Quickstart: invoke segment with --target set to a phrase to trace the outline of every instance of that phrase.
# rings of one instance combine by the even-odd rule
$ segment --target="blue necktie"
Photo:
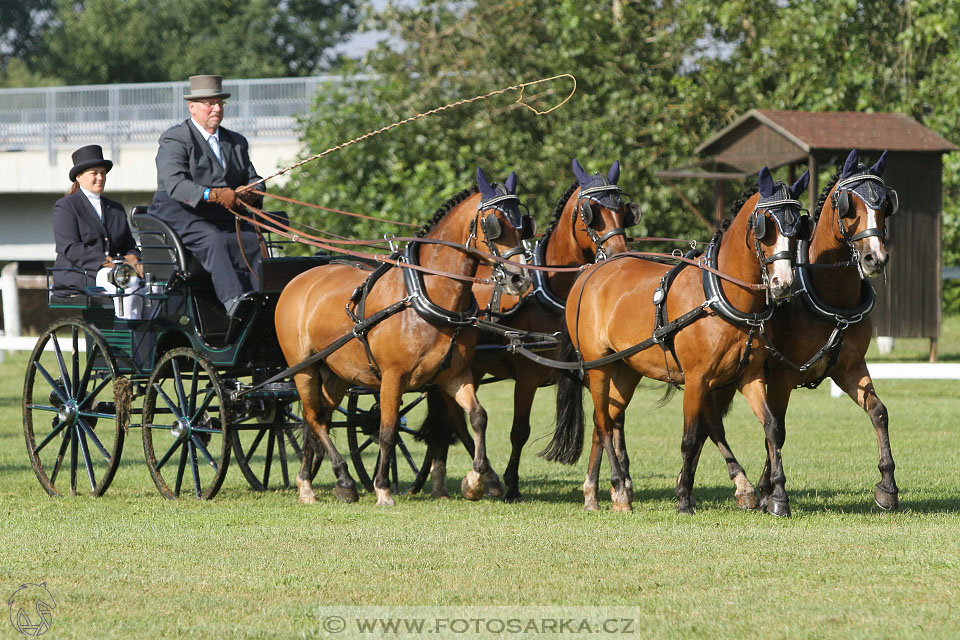
[[[217,137],[212,135],[208,137],[208,142],[221,168],[225,168],[218,139]]]

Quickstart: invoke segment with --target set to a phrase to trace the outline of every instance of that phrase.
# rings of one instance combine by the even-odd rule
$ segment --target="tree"
[[[338,61],[332,49],[354,31],[360,23],[356,0],[211,0],[200,3],[188,0],[48,0],[49,11],[31,13],[29,19],[16,12],[8,37],[11,53],[31,74],[65,84],[81,84],[180,80],[198,73],[218,73],[227,77],[246,78],[311,75],[327,70]]]

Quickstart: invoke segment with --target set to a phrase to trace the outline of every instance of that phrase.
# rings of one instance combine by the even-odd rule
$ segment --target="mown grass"
[[[960,442],[956,427],[960,407],[953,382],[877,381],[888,410],[902,506],[900,513],[879,513],[871,499],[878,476],[876,440],[867,417],[847,399],[830,399],[827,389],[795,393],[789,415],[785,460],[793,517],[785,521],[737,510],[722,461],[708,444],[696,480],[697,515],[683,518],[675,512],[674,485],[679,466],[680,401],[658,410],[661,387],[645,382],[628,415],[627,437],[636,489],[633,514],[613,514],[606,499],[599,514],[581,511],[583,460],[572,468],[546,463],[532,454],[544,446],[552,428],[552,389],[540,392],[531,439],[521,469],[525,502],[516,506],[488,499],[473,504],[459,497],[459,481],[470,465],[462,448],[450,452],[449,500],[401,496],[395,509],[376,508],[373,496],[362,492],[359,504],[340,504],[331,496],[332,476],[326,463],[319,473],[317,505],[298,505],[294,491],[252,492],[235,468],[215,501],[161,500],[143,463],[139,433],[130,432],[118,477],[104,498],[49,499],[37,483],[25,453],[20,420],[20,397],[26,353],[0,363],[0,596],[6,597],[23,582],[45,582],[57,601],[50,637],[81,638],[146,637],[324,637],[324,618],[334,605],[449,605],[468,615],[476,605],[501,605],[519,614],[547,604],[572,613],[574,606],[625,606],[644,637],[867,638],[951,637],[959,635],[960,549]],[[730,443],[754,481],[764,459],[762,432],[740,398],[726,420]],[[509,450],[510,387],[500,384],[482,388],[481,397],[490,412],[490,453],[495,467],[502,472]],[[960,320],[948,319],[940,348],[945,361],[960,355]],[[898,341],[892,360],[913,349],[925,357],[927,342]],[[10,624],[0,620],[0,637],[19,637]]]

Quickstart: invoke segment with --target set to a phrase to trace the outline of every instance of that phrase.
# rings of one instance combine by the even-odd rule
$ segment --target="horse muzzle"
[[[889,255],[884,248],[875,249],[871,249],[862,253],[859,258],[859,262],[860,268],[864,275],[871,277],[875,276],[883,271],[889,259]]]

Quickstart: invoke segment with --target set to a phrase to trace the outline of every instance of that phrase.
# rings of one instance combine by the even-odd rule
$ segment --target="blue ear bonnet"
[[[521,204],[518,197],[515,193],[517,179],[515,173],[511,173],[507,180],[505,185],[498,183],[488,183],[482,172],[478,167],[478,185],[481,195],[481,200],[478,206],[478,211],[493,209],[501,212],[514,229],[521,230],[523,226],[523,219],[520,209]]]
[[[616,183],[619,178],[620,170],[618,161],[614,162],[609,171],[607,178],[598,172],[589,176],[576,159],[573,159],[573,172],[577,178],[580,189],[578,200],[586,199],[596,203],[612,211],[619,211],[623,205],[623,201],[621,197],[622,190]]]
[[[887,153],[885,150],[879,160],[870,168],[859,162],[858,151],[854,149],[848,156],[841,173],[841,178],[836,187],[836,192],[846,191],[855,194],[869,207],[875,210],[880,210],[887,201],[889,192],[895,195],[891,196],[896,199],[895,191],[887,188],[881,177],[885,169]],[[893,210],[897,208],[895,203]]]
[[[800,194],[794,194],[786,184],[778,181],[774,186],[772,195],[760,198],[755,207],[754,211],[769,214],[773,219],[781,235],[785,237],[796,237],[805,211],[802,204],[795,196]]]

